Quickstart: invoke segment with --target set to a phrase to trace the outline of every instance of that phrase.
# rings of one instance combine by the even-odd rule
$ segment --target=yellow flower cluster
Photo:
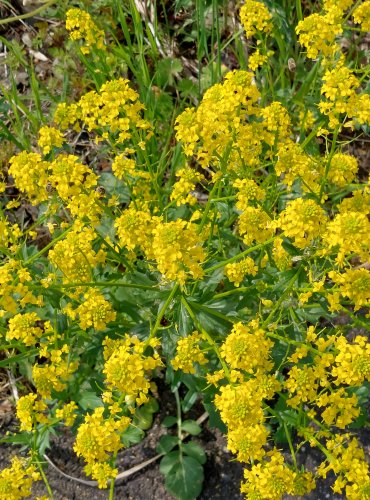
[[[274,343],[267,338],[263,329],[259,327],[258,322],[252,322],[246,326],[241,323],[234,324],[233,328],[222,345],[220,351],[221,356],[225,359],[226,363],[233,369],[242,370],[251,374],[262,371],[268,371],[272,368],[273,364],[269,359],[270,351]]]
[[[68,9],[66,16],[66,28],[70,33],[70,38],[76,41],[83,40],[83,45],[80,50],[84,54],[89,54],[92,48],[103,50],[106,48],[104,44],[104,32],[98,28],[92,19],[89,13],[77,8]]]
[[[154,353],[152,356],[144,354],[147,346],[145,342],[141,342],[137,337],[126,335],[124,340],[113,341],[107,337],[103,343],[105,364],[103,371],[106,378],[106,383],[109,389],[118,391],[124,395],[128,403],[133,403],[135,400],[138,405],[142,404],[148,401],[148,393],[151,388],[150,377],[151,372],[156,368],[163,365],[158,354]]]
[[[314,201],[310,199],[297,198],[287,204],[286,208],[281,213],[277,223],[287,237],[292,238],[295,246],[302,249],[310,245],[313,240],[321,235],[325,229],[327,216],[321,207]]]
[[[101,248],[96,252],[93,248],[93,243],[96,237],[94,231],[90,228],[77,225],[70,230],[64,239],[56,243],[53,249],[50,250],[48,257],[50,262],[61,274],[64,283],[82,283],[92,281],[92,271],[97,265],[105,262],[106,254]]]
[[[41,480],[41,474],[37,471],[35,466],[30,464],[26,459],[15,456],[12,459],[10,467],[1,470],[0,475],[0,500],[18,500],[29,496],[32,494],[31,489],[33,482]]]
[[[268,60],[268,56],[266,54],[262,54],[259,49],[257,49],[249,56],[248,61],[248,67],[253,71],[257,70],[260,66],[261,66]]]
[[[361,25],[361,29],[365,32],[370,30],[370,2],[369,0],[365,0],[363,3],[357,6],[353,13],[353,18],[354,22]]]
[[[71,403],[64,404],[62,408],[56,410],[55,414],[57,419],[63,420],[65,425],[68,426],[72,426],[74,423],[77,417],[77,413],[75,413],[78,409],[78,407],[75,402],[69,402]]]
[[[345,199],[339,207],[340,212],[328,223],[325,233],[323,235],[323,240],[327,249],[333,251],[337,254],[336,261],[338,265],[342,266],[346,257],[355,254],[365,263],[368,259],[370,248],[370,223],[367,216],[369,209],[369,194],[356,191],[353,197]]]
[[[235,287],[239,287],[241,283],[246,275],[250,275],[254,276],[258,273],[258,268],[255,264],[253,258],[248,257],[236,263],[230,263],[225,266],[225,276],[233,283]]]
[[[288,140],[279,146],[278,152],[277,154],[278,160],[275,165],[276,174],[282,177],[283,182],[291,189],[294,183],[299,180],[303,191],[308,192],[313,192],[318,194],[320,190],[320,183],[324,170],[322,163],[304,152],[301,145],[291,140]]]
[[[143,149],[145,146],[145,140],[148,140],[152,135],[150,123],[141,117],[141,113],[145,106],[139,101],[137,92],[130,88],[128,80],[120,78],[104,83],[98,91],[91,91],[83,95],[79,101],[70,105],[62,103],[57,106],[54,116],[54,120],[61,130],[67,130],[71,125],[78,131],[83,125],[90,132],[94,131],[97,135],[98,140],[108,139],[117,144],[126,142],[132,138],[133,132],[148,131],[142,144]]]
[[[360,409],[357,407],[358,399],[355,394],[349,396],[345,389],[342,387],[330,394],[326,392],[319,396],[319,397],[316,401],[316,405],[320,408],[325,406],[325,410],[322,412],[321,417],[322,421],[329,426],[335,425],[337,428],[343,429],[357,418],[360,413]]]
[[[105,330],[108,323],[114,321],[116,317],[116,313],[113,309],[111,304],[107,301],[101,293],[95,289],[91,288],[84,294],[82,303],[74,310],[67,307],[66,310],[67,314],[73,319],[79,316],[79,325],[81,329],[86,330],[91,327],[97,331]]]
[[[152,252],[157,264],[158,269],[166,280],[176,280],[183,286],[189,274],[195,279],[200,279],[203,275],[203,271],[201,265],[204,261],[206,256],[205,250],[202,247],[203,241],[199,234],[197,225],[187,221],[179,219],[175,221],[164,223],[159,223],[153,230]]]
[[[111,417],[104,418],[104,408],[100,407],[95,409],[91,415],[86,415],[84,421],[78,428],[74,449],[77,455],[83,457],[87,464],[85,468],[86,473],[98,481],[99,488],[106,488],[109,479],[114,479],[118,473],[118,470],[111,466],[109,462],[112,458],[123,446],[120,436],[127,428],[131,420],[127,417],[122,417],[117,420]]]
[[[250,470],[244,470],[244,477],[247,481],[241,485],[241,492],[245,494],[247,499],[266,499],[277,500],[281,499],[284,494],[295,495],[303,495],[308,493],[315,488],[315,482],[312,473],[308,472],[303,473],[292,471],[285,462],[284,457],[276,448],[267,453],[265,459],[261,462],[252,466]]]
[[[366,460],[363,449],[359,447],[359,444],[356,438],[352,438],[349,434],[338,434],[326,440],[325,446],[330,454],[330,460],[321,464],[317,471],[318,475],[325,478],[328,472],[332,471],[336,474],[337,478],[332,488],[334,493],[342,493],[345,489],[345,497],[352,500],[362,500],[368,497],[370,489],[370,476],[369,465]]]
[[[38,423],[48,423],[48,418],[43,412],[48,408],[45,402],[37,399],[37,395],[32,393],[21,397],[17,402],[16,412],[17,416],[20,422],[20,429],[25,431],[32,432],[36,427]]]
[[[48,162],[42,160],[41,155],[37,153],[28,153],[27,151],[23,151],[17,155],[12,157],[9,161],[10,165],[9,169],[9,173],[13,178],[15,183],[19,190],[26,193],[32,203],[41,203],[47,200],[49,196],[46,189],[49,181],[49,177],[48,170],[49,166]]]
[[[237,190],[237,197],[236,208],[241,211],[246,210],[249,205],[249,201],[264,201],[266,194],[265,190],[258,185],[254,180],[250,179],[238,179],[232,184]]]
[[[241,214],[238,219],[238,227],[240,235],[242,235],[244,243],[250,246],[253,242],[262,243],[266,241],[273,236],[275,231],[273,227],[271,217],[260,207],[256,207],[248,206]]]
[[[299,36],[299,43],[306,48],[308,57],[315,60],[321,52],[326,57],[334,55],[338,49],[338,48],[335,42],[337,36],[341,34],[343,30],[342,25],[342,12],[338,7],[333,6],[324,14],[320,14],[314,13],[299,22],[296,28],[296,31]]]
[[[68,345],[64,345],[61,349],[52,349],[49,354],[45,348],[39,353],[43,358],[45,357],[50,358],[50,363],[34,364],[32,371],[32,378],[38,393],[40,394],[42,398],[51,399],[51,395],[52,391],[60,392],[66,389],[68,381],[77,369],[78,363],[74,361],[70,361],[68,356],[70,349]]]
[[[203,364],[207,363],[207,360],[200,348],[200,343],[203,337],[196,331],[184,338],[182,338],[177,342],[176,349],[176,354],[171,363],[175,371],[181,369],[185,373],[189,373],[196,374],[194,363]]]
[[[196,204],[197,199],[193,192],[196,185],[204,180],[204,176],[188,166],[187,167],[180,169],[176,174],[179,179],[174,183],[170,197],[171,200],[176,201],[176,205],[179,206],[183,204],[187,204],[192,205]]]
[[[370,343],[366,337],[362,336],[357,336],[351,345],[345,337],[341,336],[335,341],[336,354],[331,373],[335,379],[334,383],[337,385],[343,384],[347,385],[356,386],[361,385],[362,382],[366,381],[370,381]]]
[[[246,1],[240,10],[240,15],[241,21],[248,37],[252,36],[259,32],[270,32],[272,28],[272,24],[271,15],[266,6],[262,2],[254,0],[246,0]]]
[[[48,154],[52,149],[54,147],[60,148],[64,142],[64,138],[62,133],[57,129],[53,127],[48,126],[44,126],[39,129],[39,134],[38,145],[41,149],[44,155]]]
[[[359,310],[362,306],[369,307],[370,303],[370,270],[363,268],[361,269],[349,269],[341,274],[334,271],[329,272],[329,276],[333,281],[335,283],[339,285],[339,290],[341,295],[350,299],[354,305],[354,309],[355,311]]]
[[[34,312],[29,312],[31,313],[18,314],[13,317],[9,319],[9,327],[7,332],[6,337],[9,340],[15,339],[20,341],[27,346],[31,346],[36,344],[44,334],[43,330],[39,326],[35,326],[40,319],[38,315]]]
[[[14,259],[10,259],[6,262],[4,262],[0,269],[0,308],[0,317],[3,317],[8,311],[14,315],[16,314],[20,307],[24,307],[28,304],[32,304],[41,307],[43,304],[43,298],[40,294],[37,298],[29,288],[28,285],[32,280],[30,273],[22,265]]]

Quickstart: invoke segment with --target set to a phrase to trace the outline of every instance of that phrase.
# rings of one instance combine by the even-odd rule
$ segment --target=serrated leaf
[[[176,424],[177,422],[177,418],[173,416],[168,416],[167,418],[166,416],[162,422],[162,425],[167,428],[169,428]]]
[[[203,468],[197,460],[189,456],[183,456],[181,462],[180,460],[176,463],[174,465],[166,476],[165,484],[168,491],[174,495],[179,500],[195,500],[201,492],[204,478]]]
[[[182,445],[182,449],[185,454],[197,460],[200,464],[204,464],[206,462],[207,458],[206,454],[203,448],[197,443],[193,441],[188,442]]]
[[[183,431],[184,431],[192,435],[196,436],[200,434],[202,430],[198,423],[193,420],[185,420],[182,424],[181,426]]]
[[[165,435],[161,437],[156,449],[158,453],[164,453],[166,454],[170,452],[178,443],[178,436]]]

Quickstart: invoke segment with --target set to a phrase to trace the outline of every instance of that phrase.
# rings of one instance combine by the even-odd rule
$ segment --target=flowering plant
[[[133,84],[124,78],[113,79],[82,95],[76,102],[58,104],[50,125],[41,127],[36,148],[12,156],[8,172],[22,195],[39,208],[39,217],[32,227],[21,227],[2,211],[1,228],[0,308],[2,343],[7,356],[0,366],[29,366],[34,391],[20,397],[17,406],[20,432],[31,451],[28,464],[15,459],[11,468],[0,473],[0,498],[20,498],[29,493],[31,479],[46,479],[41,462],[50,434],[63,426],[71,426],[76,436],[74,450],[84,460],[86,473],[113,496],[117,454],[129,443],[139,417],[156,395],[156,378],[164,375],[179,401],[179,384],[188,388],[188,401],[197,393],[214,422],[220,416],[229,448],[245,466],[245,479],[240,488],[247,498],[281,499],[284,494],[305,495],[315,488],[315,480],[333,470],[336,477],[332,490],[354,500],[368,498],[370,490],[369,466],[353,430],[365,424],[370,374],[370,342],[367,336],[370,300],[369,252],[370,248],[370,190],[356,158],[350,152],[346,131],[354,138],[370,125],[370,95],[363,86],[370,67],[352,63],[341,49],[340,37],[350,29],[366,30],[369,24],[370,2],[324,0],[322,11],[301,19],[295,29],[312,84],[299,87],[288,67],[275,70],[273,53],[279,40],[278,12],[267,8],[270,2],[247,0],[239,13],[247,36],[254,39],[256,51],[251,55],[249,69],[229,71],[220,82],[207,89],[197,106],[188,107],[177,116],[174,126],[178,153],[170,163],[161,156],[161,132],[149,116]],[[184,421],[178,437],[164,443],[162,465],[169,491],[180,498],[195,499],[201,489],[204,454],[194,445],[186,448],[181,431],[196,434],[200,431],[195,423]],[[68,12],[66,26],[85,57],[114,50],[104,43],[104,35],[87,13],[74,8]],[[104,171],[80,155],[75,140],[82,133],[94,142],[110,167]],[[314,471],[300,467],[299,454],[303,445],[315,446],[322,454],[322,464]],[[47,228],[51,241],[38,250],[33,242],[39,228]],[[180,473],[189,484],[187,497],[176,479]],[[277,90],[290,79],[288,98]],[[339,313],[351,319],[349,325],[337,324]],[[281,452],[282,441],[289,445],[289,458]]]

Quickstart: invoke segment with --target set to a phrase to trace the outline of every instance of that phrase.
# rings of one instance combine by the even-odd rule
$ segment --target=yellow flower
[[[74,412],[79,409],[75,402],[69,402],[71,403],[64,404],[62,408],[60,409],[56,409],[56,413],[55,413],[57,418],[63,420],[66,426],[72,426],[77,416],[76,412],[75,414]]]
[[[53,147],[60,148],[63,144],[64,140],[63,135],[59,130],[53,127],[48,126],[40,127],[39,133],[38,146],[41,148],[44,155],[49,153]]]
[[[251,245],[253,242],[262,243],[272,237],[275,231],[271,225],[271,218],[266,214],[262,208],[248,206],[241,214],[238,219],[238,225],[239,233],[243,236],[243,240],[246,245]]]
[[[257,464],[253,464],[250,470],[244,470],[244,477],[246,482],[241,484],[241,492],[245,494],[246,498],[280,500],[284,494],[292,494],[294,490],[294,485],[296,474],[285,464],[283,455],[278,450],[274,449],[267,453],[262,462]]]
[[[285,209],[280,215],[279,224],[285,235],[294,239],[294,245],[301,249],[305,248],[311,243],[313,239],[321,235],[325,228],[326,220],[326,215],[322,208],[310,199],[298,198],[288,203]]]
[[[17,403],[17,407],[16,411],[17,417],[20,422],[20,430],[31,432],[36,427],[37,423],[47,423],[48,419],[42,412],[47,409],[47,405],[42,401],[37,399],[37,395],[32,393],[21,397],[20,398]]]
[[[357,336],[352,344],[349,343],[346,338],[341,336],[335,341],[336,354],[331,373],[336,378],[335,385],[346,384],[344,385],[358,386],[362,384],[365,380],[370,381],[370,344],[365,336]]]
[[[0,475],[0,500],[16,500],[28,497],[32,494],[31,489],[33,482],[41,480],[41,474],[37,470],[35,466],[29,464],[29,462],[25,459],[16,456],[12,458],[11,467],[1,470]]]
[[[341,295],[349,298],[353,303],[355,312],[363,306],[370,306],[370,271],[364,268],[361,269],[348,269],[343,274],[337,273],[334,271],[329,272],[329,276],[333,281],[334,283],[338,284]]]
[[[252,258],[248,257],[236,263],[230,263],[225,266],[225,274],[228,279],[236,286],[234,287],[239,287],[241,282],[246,275],[250,275],[254,276],[258,273],[258,268],[255,264]]]
[[[103,50],[105,49],[104,40],[104,32],[98,28],[92,19],[89,13],[86,12],[77,8],[67,10],[66,24],[66,28],[70,33],[71,40],[84,40],[84,46],[81,47],[81,53],[88,54],[93,46],[98,49]]]
[[[179,179],[174,183],[170,197],[170,200],[176,201],[176,205],[179,206],[182,204],[187,204],[192,205],[196,204],[197,200],[196,196],[193,192],[196,185],[201,182],[205,179],[202,174],[187,166],[187,167],[181,169],[175,174]]]
[[[200,340],[201,342],[201,335],[196,331],[184,338],[180,339],[177,343],[176,350],[176,354],[171,363],[175,371],[176,370],[181,369],[185,373],[189,373],[196,374],[194,363],[203,364],[207,363],[207,360],[204,355],[201,351],[199,345]]]
[[[227,433],[228,449],[232,452],[237,454],[237,460],[240,462],[249,462],[261,459],[265,454],[263,447],[267,442],[268,432],[266,428],[263,424],[258,424],[246,427],[242,426],[233,430],[231,430]]]
[[[350,397],[343,387],[339,389],[330,393],[325,392],[316,400],[315,404],[320,408],[325,407],[325,408],[321,415],[321,419],[329,426],[335,425],[337,428],[343,429],[357,418],[360,413],[360,409],[357,407],[358,400],[355,394]]]
[[[198,233],[198,226],[187,221],[179,219],[175,221],[164,223],[159,223],[152,231],[153,236],[152,251],[157,264],[158,269],[166,280],[177,281],[182,285],[184,284],[189,275],[196,279],[200,279],[203,275],[203,270],[201,266],[206,257],[205,251],[202,247],[203,242]]]
[[[105,363],[103,371],[106,378],[106,383],[110,391],[116,389],[126,396],[130,400],[136,400],[137,404],[142,404],[148,399],[147,394],[151,388],[150,377],[151,372],[156,368],[162,365],[159,355],[155,353],[151,356],[144,355],[145,343],[138,340],[137,337],[131,337],[127,335],[124,340],[113,341],[107,338],[103,341]]]
[[[30,312],[31,313],[18,314],[9,320],[9,328],[6,337],[9,340],[15,339],[19,340],[26,345],[29,346],[35,345],[35,343],[43,336],[43,331],[40,327],[35,325],[37,321],[40,321],[40,319],[36,313]]]
[[[370,30],[370,2],[369,0],[365,0],[363,3],[356,7],[356,8],[353,12],[353,18],[355,23],[360,24],[361,24],[361,30],[365,32]]]
[[[264,332],[256,322],[252,322],[247,325],[240,323],[235,324],[231,332],[223,343],[220,350],[221,355],[232,369],[244,370],[248,373],[253,373],[258,370],[267,371],[271,369],[273,364],[269,359],[270,350],[274,343],[266,337]]]
[[[79,317],[79,325],[81,329],[86,330],[91,327],[97,331],[106,330],[107,324],[115,320],[116,316],[116,312],[113,310],[112,306],[104,297],[100,292],[92,288],[84,294],[84,298],[81,304],[71,314],[73,318],[77,314]],[[67,310],[68,315],[69,310]]]
[[[271,31],[272,27],[271,15],[266,6],[262,2],[253,0],[246,0],[245,4],[241,7],[240,12],[240,17],[248,38],[254,35],[259,32],[264,32],[268,33]]]

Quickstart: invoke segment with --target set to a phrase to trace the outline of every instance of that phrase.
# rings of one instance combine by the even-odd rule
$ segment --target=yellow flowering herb
[[[223,343],[220,350],[221,355],[232,369],[244,370],[248,373],[253,373],[258,370],[265,371],[269,371],[273,365],[269,358],[270,350],[273,344],[265,335],[264,330],[260,328],[257,322],[252,322],[246,326],[241,323],[235,324],[232,330]]]
[[[20,429],[25,431],[32,432],[36,427],[37,423],[48,423],[48,418],[42,413],[47,409],[47,405],[41,400],[38,400],[36,394],[31,393],[20,398],[17,403],[16,413],[18,418],[20,422]]]
[[[258,273],[258,268],[255,264],[253,259],[251,257],[247,257],[239,262],[234,263],[230,263],[225,266],[225,274],[228,279],[233,283],[235,287],[239,287],[241,283],[246,275],[250,275],[254,276]]]
[[[6,338],[10,340],[15,339],[20,341],[28,346],[36,345],[35,344],[43,335],[43,330],[38,326],[36,324],[40,319],[36,313],[30,312],[31,313],[18,314],[13,317],[9,320],[9,326]]]
[[[33,483],[37,481],[41,480],[41,475],[37,470],[35,466],[30,464],[26,459],[20,457],[14,456],[11,461],[11,466],[0,471],[0,499],[5,500],[18,500],[29,496],[32,494],[31,489]]]
[[[253,0],[246,0],[246,1],[240,10],[240,17],[248,38],[254,35],[259,32],[270,32],[272,28],[272,22],[271,15],[266,6],[262,2]]]
[[[207,363],[207,360],[200,348],[201,335],[196,331],[189,335],[181,339],[177,343],[176,350],[176,354],[171,363],[175,371],[181,369],[185,373],[189,373],[196,374],[194,363],[203,364]]]
[[[127,335],[125,339],[121,341],[112,341],[106,337],[104,344],[104,353],[105,363],[103,371],[108,388],[117,390],[123,394],[130,401],[135,401],[139,404],[145,403],[148,399],[147,395],[151,389],[150,376],[154,369],[162,365],[159,355],[155,352],[152,356],[143,354],[146,347],[145,342],[141,342],[135,337],[131,337]]]
[[[105,50],[104,39],[104,32],[98,28],[92,19],[89,13],[77,8],[67,10],[66,24],[66,28],[70,33],[70,38],[76,41],[83,40],[83,45],[80,50],[84,54],[89,54],[92,48],[96,48],[101,50]]]
[[[60,148],[64,142],[64,138],[62,133],[57,129],[53,127],[48,126],[40,127],[39,134],[38,145],[41,149],[44,155],[48,154],[52,149],[54,147]]]
[[[285,235],[293,239],[294,245],[301,249],[305,248],[311,243],[313,239],[321,235],[325,228],[326,222],[326,215],[322,208],[313,201],[309,199],[298,198],[288,203],[284,211],[280,214],[279,221],[279,225],[284,232]]]

